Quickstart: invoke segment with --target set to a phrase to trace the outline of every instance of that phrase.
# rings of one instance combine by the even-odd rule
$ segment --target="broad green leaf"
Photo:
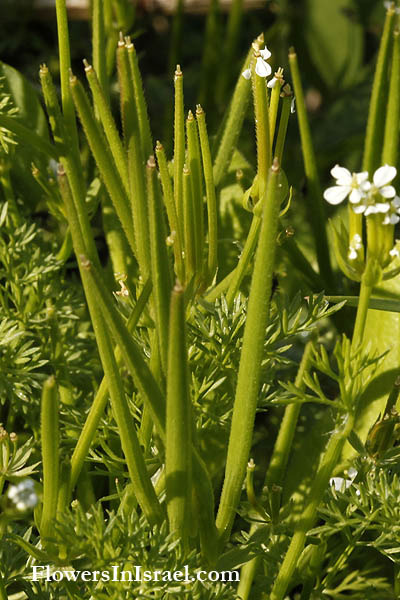
[[[337,2],[330,0],[305,0],[304,34],[312,60],[319,74],[328,87],[336,87],[343,88],[353,85],[361,66],[363,54],[363,34],[361,26],[353,22],[349,15],[354,7],[352,0],[344,0]]]
[[[357,420],[355,431],[364,444],[369,430],[384,411],[388,395],[400,370],[400,322],[399,301],[388,299],[389,294],[394,296],[400,294],[400,277],[381,283],[379,287],[381,295],[387,297],[381,299],[380,303],[393,303],[393,311],[397,307],[397,312],[389,312],[385,310],[370,310],[368,313],[364,337],[365,344],[371,344],[371,352],[376,351],[380,353],[390,350],[377,368],[374,376],[363,395],[360,414]],[[347,459],[354,454],[354,450],[347,442],[344,448],[343,457]]]

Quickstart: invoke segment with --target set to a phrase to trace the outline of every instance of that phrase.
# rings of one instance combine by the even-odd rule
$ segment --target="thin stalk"
[[[284,87],[282,94],[286,94],[283,97],[278,132],[275,146],[274,157],[275,155],[281,164],[282,159],[287,130],[292,98],[293,96],[290,89],[287,92],[288,85],[287,83]]]
[[[321,188],[317,168],[316,159],[311,136],[310,127],[308,120],[296,52],[292,48],[289,53],[289,62],[291,71],[296,102],[302,149],[305,172],[307,180],[309,207],[309,217],[313,229],[316,248],[317,260],[320,274],[328,283],[333,281],[333,276],[330,259],[326,228],[326,219]]]
[[[272,153],[273,140],[274,140],[276,124],[280,96],[281,88],[283,84],[283,69],[279,68],[275,74],[276,82],[274,88],[272,89],[269,109],[270,131],[270,137],[271,151]]]
[[[221,541],[228,539],[232,527],[239,501],[252,441],[254,422],[259,389],[265,333],[269,318],[269,314],[279,212],[277,185],[279,173],[279,165],[274,161],[270,174],[265,198],[261,198],[263,205],[262,224],[253,273],[237,383],[226,463],[225,476],[216,523]]]
[[[51,538],[53,531],[53,523],[56,517],[58,496],[59,478],[59,447],[58,392],[56,382],[53,375],[45,381],[42,392],[41,411],[41,440],[43,475],[43,504],[40,531],[42,538]]]
[[[181,230],[180,233],[182,240],[183,224],[183,183],[182,176],[185,157],[185,141],[184,118],[183,78],[183,75],[179,65],[177,65],[174,78],[175,88],[174,121],[174,178],[174,198],[178,221]]]
[[[109,101],[109,84],[107,72],[106,53],[106,42],[104,6],[102,0],[92,0],[92,17],[91,21],[92,29],[92,59],[95,73],[97,74],[99,85],[106,102],[107,104]]]
[[[126,365],[143,399],[147,406],[156,429],[161,439],[165,445],[166,435],[166,403],[158,385],[144,360],[141,352],[132,337],[127,331],[120,315],[111,302],[109,295],[101,280],[96,274],[97,268],[88,262],[85,257],[81,257],[93,288],[96,292],[97,303],[100,307],[111,330],[119,346]],[[213,495],[212,486],[206,469],[196,449],[192,447],[193,457],[193,468],[195,492],[198,502],[203,557],[215,556],[217,545],[216,529],[213,518]]]
[[[159,193],[156,169],[156,164],[153,155],[148,160],[146,169],[147,179],[147,189],[149,205],[150,240],[151,270],[151,274],[153,286],[153,294],[155,318],[158,346],[163,372],[167,373],[168,330],[169,326],[169,307],[172,284],[171,275],[171,270],[167,252],[165,227],[163,209]]]
[[[196,266],[196,233],[195,210],[193,196],[193,189],[190,169],[185,165],[183,169],[183,205],[184,211],[183,215],[184,225],[184,237],[185,265],[186,281],[189,282],[193,275],[197,274]]]
[[[218,235],[218,231],[217,227],[218,221],[216,197],[210,148],[206,122],[205,114],[201,106],[197,104],[196,115],[199,132],[204,177],[205,181],[207,206],[208,224],[208,261],[207,265],[208,269],[206,285],[208,285],[213,281],[217,268],[218,255],[217,251]]]
[[[149,229],[148,202],[143,160],[140,146],[135,138],[131,136],[128,149],[128,159],[130,186],[130,200],[134,234],[136,245],[136,256],[142,277],[147,278],[150,273],[150,252]]]
[[[97,391],[88,415],[79,437],[71,458],[71,465],[70,486],[72,490],[75,486],[92,443],[109,398],[108,385],[106,377],[104,376]],[[152,287],[150,278],[146,283],[127,322],[128,333],[132,334],[146,306],[149,299]],[[120,349],[117,347],[115,351],[115,356],[118,368],[122,367],[122,358]]]
[[[259,216],[253,214],[253,217],[249,232],[246,239],[245,245],[241,254],[237,265],[229,282],[229,286],[226,295],[226,299],[228,307],[232,307],[235,298],[239,290],[242,281],[246,273],[255,250],[261,225],[261,220]]]
[[[259,187],[259,195],[260,201],[264,198],[265,192],[271,160],[270,125],[268,110],[267,91],[265,78],[261,77],[255,72],[254,67],[255,62],[260,55],[257,44],[255,45],[252,75],[253,96],[254,104],[254,114],[256,130],[257,152],[257,171]]]
[[[370,102],[366,134],[362,167],[363,171],[368,171],[370,176],[380,165],[380,156],[383,140],[384,122],[387,100],[387,89],[386,82],[391,42],[395,13],[395,5],[391,4],[387,10],[385,22],[380,44],[375,72]]]
[[[95,287],[88,273],[91,264],[86,257],[84,260],[81,256],[86,256],[86,246],[79,223],[74,204],[64,172],[60,169],[59,174],[60,186],[67,211],[75,251],[78,261],[82,281],[87,299],[101,359],[108,385],[114,417],[116,421],[121,439],[121,443],[131,480],[134,486],[136,498],[148,520],[152,524],[161,523],[163,519],[163,513],[150,479],[138,439],[133,419],[128,406],[124,391],[121,377],[114,354],[109,333],[105,325],[99,304]]]
[[[250,80],[245,78],[240,74],[234,90],[230,105],[226,112],[224,119],[222,133],[218,136],[211,153],[215,156],[213,169],[214,181],[216,187],[218,187],[228,168],[242,128],[243,123],[249,104],[251,87]],[[245,60],[242,69],[243,71],[249,67],[253,56],[253,48],[251,47]],[[264,38],[259,36],[258,40],[261,44]]]
[[[265,485],[269,487],[275,485],[282,486],[286,468],[296,428],[301,405],[297,403],[286,407],[267,472],[265,479]],[[304,376],[310,368],[310,364],[314,347],[312,342],[308,342],[304,350],[295,381],[296,388],[302,391],[305,389]]]
[[[132,250],[135,248],[133,232],[131,225],[131,217],[129,209],[129,202],[120,177],[119,176],[112,156],[107,144],[96,120],[85,91],[82,85],[75,76],[71,76],[70,83],[73,98],[91,150],[95,159],[100,172],[115,208]]]
[[[137,54],[134,46],[129,37],[125,38],[126,43],[126,47],[130,69],[131,78],[133,85],[136,108],[139,132],[141,143],[143,157],[149,157],[153,151],[153,144],[146,102],[144,94],[142,80],[139,68]]]
[[[155,150],[158,163],[163,194],[164,203],[166,208],[171,235],[172,239],[176,270],[176,274],[181,282],[185,281],[182,242],[180,235],[177,214],[175,205],[171,180],[169,173],[165,152],[163,147],[159,141],[157,141]]]
[[[318,507],[328,486],[333,470],[338,461],[344,444],[347,438],[354,426],[354,415],[348,414],[343,422],[342,426],[333,433],[328,443],[312,485],[309,495],[308,503],[295,524],[295,531],[285,557],[270,595],[270,600],[283,600],[291,581],[297,562],[304,547],[307,533],[313,526],[316,520]]]
[[[137,143],[139,134],[134,93],[126,44],[121,32],[117,48],[117,67],[120,92],[120,100],[122,123],[123,135],[126,149],[128,146],[132,136],[135,136]]]
[[[168,61],[168,73],[171,77],[181,54],[181,50],[183,34],[184,8],[184,0],[177,0],[172,23],[171,42],[170,47],[170,51]]]
[[[282,486],[285,472],[293,440],[301,406],[297,403],[286,407],[267,472],[264,485],[270,487],[274,485]],[[254,578],[260,565],[261,557],[256,557],[242,567],[238,593],[243,600],[248,600]],[[309,370],[313,347],[312,341],[306,345],[303,355],[297,374],[295,382],[296,387],[300,389],[304,389],[304,375]]]
[[[400,104],[400,31],[396,29],[393,35],[393,50],[389,91],[387,104],[383,151],[382,154],[382,164],[397,165],[399,138]]]
[[[129,186],[128,169],[126,153],[122,143],[112,114],[110,104],[105,95],[95,70],[86,60],[84,60],[85,72],[91,91],[93,99],[93,103],[100,120],[106,137],[109,144],[109,148],[111,152],[120,177],[124,186],[126,195],[129,195]]]
[[[196,274],[200,274],[202,269],[202,265],[204,242],[203,186],[202,175],[200,146],[196,121],[190,110],[186,122],[188,157],[188,167],[191,175],[192,191],[194,230],[195,264],[195,270]]]
[[[188,450],[191,446],[192,421],[188,363],[185,328],[185,312],[184,291],[180,284],[176,284],[171,295],[168,355],[167,401],[165,466],[166,472],[166,497],[168,517],[171,531],[182,543],[187,549],[192,490],[192,459],[191,454]]]
[[[354,349],[358,348],[361,344],[363,339],[370,298],[372,293],[373,286],[368,283],[363,276],[361,283],[359,297],[359,301],[357,306],[357,310],[356,319],[353,332],[352,343],[352,348]]]
[[[71,151],[76,157],[79,153],[79,148],[77,128],[74,106],[69,85],[69,74],[71,66],[68,26],[66,4],[66,0],[56,0],[56,11],[59,51],[61,90],[62,109],[65,120],[68,136],[72,143]]]

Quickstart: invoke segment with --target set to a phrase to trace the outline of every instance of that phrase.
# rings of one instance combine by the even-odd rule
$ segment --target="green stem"
[[[280,163],[282,162],[283,151],[286,138],[289,117],[290,113],[291,103],[293,96],[289,87],[288,91],[288,84],[286,84],[283,89],[283,93],[285,94],[283,98],[280,118],[278,131],[275,148],[274,154],[277,158]]]
[[[386,109],[387,95],[387,89],[386,82],[392,31],[394,22],[395,12],[394,3],[387,10],[383,33],[382,34],[374,78],[369,109],[362,167],[363,171],[367,171],[371,177],[373,173],[380,165],[380,155],[382,146],[384,126],[384,118]]]
[[[391,72],[390,85],[387,104],[385,129],[383,150],[382,155],[382,164],[397,165],[399,138],[399,129],[398,125],[400,120],[400,31],[396,29],[393,35],[393,50]]]
[[[340,427],[335,430],[328,443],[310,491],[308,502],[302,513],[297,519],[295,526],[295,531],[270,595],[270,600],[283,600],[291,581],[297,562],[304,547],[307,533],[313,526],[316,520],[318,507],[327,488],[334,468],[338,461],[344,444],[354,425],[354,415],[347,414]]]
[[[250,229],[246,239],[245,245],[239,259],[239,261],[235,269],[229,282],[229,286],[226,295],[226,300],[229,308],[233,306],[233,302],[239,290],[241,282],[246,273],[254,252],[256,246],[261,224],[261,218],[254,214],[253,217]]]
[[[133,85],[131,75],[128,55],[125,42],[121,32],[118,43],[117,52],[117,62],[118,78],[120,89],[120,101],[123,135],[126,149],[128,146],[133,135],[135,138],[135,142],[138,143],[139,137],[139,133],[136,110]]]
[[[175,205],[171,180],[169,173],[167,161],[164,149],[160,142],[157,141],[155,150],[158,163],[163,194],[164,203],[166,208],[170,230],[172,238],[174,257],[175,258],[176,272],[178,278],[182,283],[185,279],[184,270],[182,240],[180,236],[180,231],[176,209]]]
[[[128,196],[129,192],[129,182],[127,161],[127,157],[122,143],[112,114],[110,105],[104,93],[96,72],[88,62],[84,59],[85,72],[92,94],[94,106],[98,114],[113,157],[120,177],[124,186],[125,192]]]
[[[205,114],[200,105],[197,105],[196,111],[196,115],[199,131],[204,176],[206,188],[207,209],[208,221],[208,265],[207,284],[209,285],[213,280],[216,273],[218,256],[217,250],[218,236],[218,231],[217,227],[218,221],[216,197],[212,166],[212,162],[206,123]]]
[[[142,149],[142,156],[146,159],[153,153],[153,144],[146,102],[144,94],[142,81],[138,63],[137,53],[134,46],[129,37],[126,40],[126,47],[130,69],[131,77],[133,84],[134,93],[137,115],[139,131]]]
[[[98,166],[100,172],[122,225],[132,250],[135,248],[134,241],[133,230],[131,226],[132,221],[129,209],[129,202],[122,183],[116,168],[112,155],[96,120],[85,91],[82,85],[75,76],[71,76],[70,83],[73,98],[91,150]]]
[[[353,333],[352,342],[352,347],[355,351],[362,343],[368,310],[369,301],[372,293],[373,285],[369,285],[365,280],[364,275],[361,282],[359,300],[357,307],[357,311],[355,324]],[[368,264],[366,268],[368,268]]]
[[[298,121],[300,132],[302,150],[305,172],[307,180],[309,207],[309,216],[314,234],[319,271],[324,280],[330,284],[333,280],[326,229],[326,219],[321,188],[317,168],[317,164],[311,136],[310,126],[308,121],[305,102],[296,53],[291,49],[289,53],[289,60],[292,77],[297,109]]]
[[[225,65],[230,65],[234,64],[236,56],[236,50],[239,44],[238,40],[243,13],[243,0],[232,0],[230,7],[228,21],[226,29],[225,40],[221,64],[222,67],[219,74],[219,84],[217,89],[218,97],[218,104],[221,105],[224,100],[228,86],[230,83],[230,77],[231,69],[227,69]]]
[[[95,333],[101,359],[108,385],[114,417],[116,421],[121,439],[121,443],[131,480],[134,485],[135,495],[150,524],[162,523],[163,518],[163,512],[154,491],[146,466],[137,436],[133,419],[128,406],[120,373],[115,358],[109,334],[100,308],[95,285],[93,285],[93,279],[89,275],[91,263],[86,257],[87,251],[86,244],[81,231],[74,203],[64,173],[60,170],[59,175],[60,187],[67,210],[69,223],[73,240],[75,253],[77,257],[83,284]]]
[[[229,106],[224,117],[222,134],[217,137],[215,145],[212,152],[215,157],[213,170],[215,187],[219,185],[227,170],[237,143],[250,100],[250,81],[240,74]],[[249,67],[253,56],[253,48],[251,47],[245,60],[242,69],[243,71]],[[259,37],[259,42],[262,43],[263,38]]]
[[[283,82],[283,69],[277,69],[279,70],[275,73],[276,81],[274,88],[272,89],[270,103],[269,111],[270,129],[270,136],[271,152],[275,133],[276,123],[280,97],[281,89]]]
[[[264,485],[270,487],[275,484],[280,486],[282,485],[288,459],[292,444],[301,406],[297,403],[286,407],[267,472]],[[261,557],[257,557],[244,565],[241,571],[241,578],[238,593],[243,600],[248,600],[254,578],[260,565]],[[300,389],[305,389],[304,376],[310,365],[310,360],[312,355],[313,345],[310,341],[304,351],[295,382],[296,387]]]
[[[201,156],[197,125],[192,112],[190,110],[186,121],[187,141],[188,154],[187,158],[191,182],[193,208],[194,234],[195,273],[199,278],[202,268],[202,264],[204,241],[204,225],[203,202],[203,187],[201,163]]]
[[[279,211],[277,188],[277,182],[279,174],[279,166],[274,162],[271,169],[265,198],[260,198],[263,205],[263,213],[261,231],[256,256],[249,298],[248,309],[243,341],[230,434],[224,481],[216,523],[221,540],[226,540],[230,533],[239,501],[251,446],[258,395],[266,327],[268,323]]]
[[[136,244],[136,256],[142,277],[145,279],[150,275],[150,251],[149,228],[148,201],[146,190],[146,186],[144,166],[140,147],[136,139],[132,136],[129,142],[128,151],[128,159],[130,186],[130,199],[133,222],[134,235]]]
[[[180,231],[179,233],[183,240],[183,216],[184,212],[183,205],[183,181],[182,176],[185,158],[185,141],[184,118],[183,78],[183,75],[179,65],[177,65],[174,78],[175,88],[174,129],[174,178],[174,198]]]
[[[264,198],[271,161],[270,124],[268,109],[267,91],[265,78],[261,77],[256,73],[254,68],[256,60],[260,57],[259,50],[255,48],[252,72],[253,97],[254,101],[254,114],[256,131],[257,153],[257,171],[259,190],[259,195],[260,201]]]
[[[191,454],[188,450],[191,446],[192,419],[191,412],[191,403],[189,387],[189,376],[185,328],[185,312],[184,291],[180,284],[176,284],[171,295],[169,340],[168,351],[167,407],[166,428],[166,455],[165,459],[166,477],[166,499],[170,530],[182,543],[184,548],[187,548],[192,489],[191,483],[192,475]]]
[[[104,412],[109,396],[107,378],[104,376],[98,389],[72,455],[71,462],[71,491],[75,486],[82,469],[84,462],[94,438],[99,424]],[[150,296],[152,286],[150,278],[146,283],[127,322],[127,328],[130,334],[132,334],[146,306]],[[115,352],[116,361],[119,368],[122,366],[122,359],[121,352],[118,347]]]
[[[92,59],[95,73],[97,74],[99,85],[107,104],[109,101],[109,85],[107,72],[106,53],[106,42],[104,6],[102,0],[92,0],[92,18],[91,22],[92,26]]]
[[[43,505],[40,529],[42,540],[46,538],[52,537],[53,529],[53,523],[56,517],[57,510],[59,475],[59,446],[58,395],[57,387],[54,375],[45,381],[42,393],[41,416],[41,438],[42,454],[43,476]]]
[[[183,205],[184,211],[183,215],[184,227],[185,268],[186,282],[189,282],[192,277],[197,274],[196,267],[196,232],[195,211],[193,197],[193,189],[191,177],[191,173],[185,164],[183,171]]]
[[[172,286],[170,265],[167,252],[164,215],[159,192],[155,161],[153,155],[148,160],[146,169],[147,177],[147,190],[149,206],[150,238],[151,272],[153,287],[154,310],[159,351],[163,373],[167,373],[167,360],[170,294]]]
[[[66,4],[66,0],[56,0],[56,10],[59,50],[61,90],[62,108],[68,134],[72,144],[72,153],[78,156],[79,148],[78,137],[74,106],[69,85],[69,74],[71,66],[68,26]]]

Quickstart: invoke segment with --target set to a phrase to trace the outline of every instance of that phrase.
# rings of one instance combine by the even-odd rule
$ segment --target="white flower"
[[[246,70],[242,72],[242,76],[247,80],[249,80],[251,77],[251,72],[250,68],[247,68]]]
[[[267,83],[267,87],[271,89],[273,89],[275,87],[278,80],[276,77],[274,77]]]
[[[384,226],[389,224],[393,225],[397,224],[400,220],[400,196],[395,196],[393,200],[392,199],[390,203],[389,208],[382,223]]]
[[[398,258],[400,257],[400,253],[398,249],[395,247],[394,247],[389,251],[389,255],[393,258]]]
[[[368,172],[355,173],[351,174],[349,170],[343,167],[336,165],[331,171],[332,176],[336,179],[336,186],[329,187],[324,193],[324,197],[326,201],[333,205],[336,205],[340,203],[348,196],[351,203],[356,204],[365,196],[365,187],[367,183],[368,176]]]
[[[330,486],[334,487],[335,491],[342,491],[343,488],[346,489],[350,487],[354,480],[357,475],[357,470],[351,467],[348,470],[347,474],[350,479],[345,479],[341,477],[333,477],[329,480]]]
[[[39,500],[36,491],[36,482],[29,478],[22,481],[16,485],[12,485],[8,488],[7,495],[18,511],[23,512],[33,508],[38,504]]]
[[[359,251],[362,247],[362,240],[360,235],[356,233],[353,237],[351,242],[349,246],[348,259],[353,260],[357,259],[358,255],[358,249]]]
[[[388,200],[395,197],[396,193],[395,188],[389,184],[394,178],[397,172],[394,166],[384,165],[376,170],[373,177],[373,183],[367,182],[363,183],[363,197],[358,205],[353,207],[353,211],[358,214],[362,213],[366,216],[373,214],[383,213],[384,214],[389,212],[391,208],[391,204]],[[390,223],[390,216],[388,221],[385,216],[384,224]],[[379,197],[386,201],[379,201]],[[391,211],[394,215],[395,210]],[[392,217],[395,221],[395,216]]]
[[[271,53],[265,45],[264,49],[259,51],[260,55],[256,60],[256,64],[255,71],[257,75],[264,78],[267,77],[271,74],[272,70],[270,66],[266,61],[271,57]]]
[[[373,177],[373,184],[370,191],[371,194],[378,193],[384,198],[393,198],[396,194],[394,187],[390,185],[386,185],[389,183],[396,177],[397,171],[395,167],[387,165],[384,165],[376,170]]]

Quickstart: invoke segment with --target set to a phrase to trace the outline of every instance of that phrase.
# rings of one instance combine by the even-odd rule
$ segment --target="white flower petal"
[[[397,171],[395,167],[387,165],[384,165],[376,170],[373,177],[373,182],[376,187],[380,188],[384,186],[390,182],[396,177]]]
[[[266,45],[264,48],[265,49],[260,50],[260,54],[263,59],[266,60],[270,58],[271,57],[271,53],[268,49]]]
[[[399,257],[400,255],[399,250],[395,247],[393,247],[392,250],[389,251],[389,255],[393,257]]]
[[[336,179],[341,181],[340,185],[350,185],[352,182],[352,176],[349,170],[343,167],[341,167],[337,164],[332,168],[330,172],[332,176]]]
[[[363,204],[352,205],[352,209],[355,214],[361,214],[365,212],[366,208],[367,207]]]
[[[278,81],[276,77],[274,77],[267,83],[267,87],[271,89],[273,89],[276,85],[277,81]]]
[[[379,189],[379,193],[385,198],[392,198],[395,196],[396,192],[394,187],[392,186],[384,186]]]
[[[400,216],[395,214],[393,214],[389,216],[389,223],[393,225],[396,225],[400,220]]]
[[[353,237],[352,239],[352,243],[355,244],[361,244],[362,240],[361,236],[360,235],[356,233]]]
[[[242,72],[242,76],[247,80],[249,80],[251,77],[251,71],[249,67],[247,70],[246,68],[246,70]]]
[[[296,112],[295,105],[296,99],[294,96],[291,102],[290,110],[291,114],[294,114]]]
[[[353,188],[350,194],[349,198],[350,202],[355,204],[360,202],[360,200],[364,197],[363,195],[358,188]]]
[[[367,216],[371,214],[376,214],[377,212],[376,207],[375,205],[371,205],[367,207],[364,213],[365,216]]]
[[[368,177],[368,172],[366,171],[363,172],[355,173],[355,177],[358,184],[360,184],[367,181]]]
[[[325,200],[332,205],[336,205],[342,202],[350,192],[350,188],[345,186],[334,186],[326,189],[323,195]]]
[[[395,197],[391,202],[392,205],[395,209],[400,207],[400,198],[399,196],[395,196]]]
[[[269,64],[264,61],[261,57],[258,57],[256,62],[256,66],[255,71],[258,76],[263,77],[267,77],[271,74],[272,70]]]
[[[356,249],[355,249],[351,247],[350,246],[348,254],[348,258],[351,260],[353,260],[357,259],[358,254],[357,253]]]
[[[390,209],[390,204],[388,203],[376,203],[375,206],[376,212],[379,213],[385,213],[389,211]]]

